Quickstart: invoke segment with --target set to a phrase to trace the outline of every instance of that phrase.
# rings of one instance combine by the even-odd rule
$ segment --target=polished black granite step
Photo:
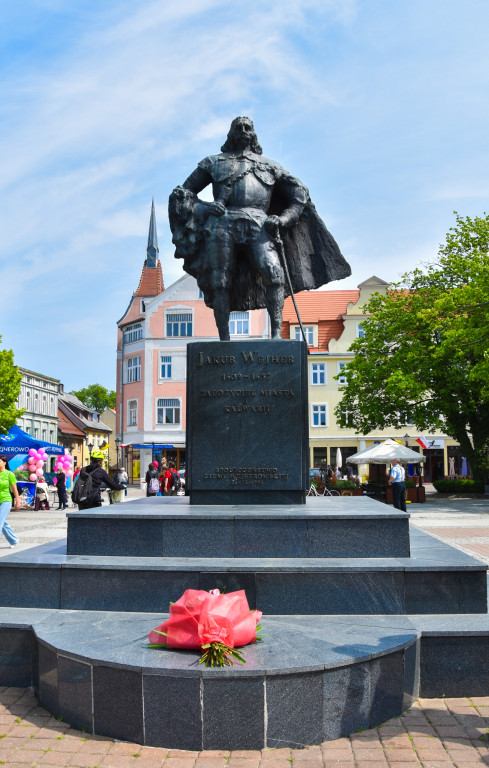
[[[186,498],[145,498],[100,509],[68,513],[67,553],[73,555],[158,557],[251,558],[369,558],[409,557],[409,515],[364,496],[356,497],[308,497],[306,505],[267,505],[191,506]]]
[[[239,558],[142,557],[67,555],[65,541],[16,552],[0,559],[0,605],[7,606],[103,611],[163,611],[188,588],[237,590],[244,588],[251,608],[256,607],[268,614],[384,614],[388,615],[418,613],[481,613],[487,610],[487,566],[479,561],[433,537],[411,527],[411,556],[407,558]]]
[[[147,634],[167,615],[0,608],[0,685],[34,686],[44,707],[73,727],[142,744],[180,749],[260,749],[266,747],[299,747],[345,736],[356,730],[374,727],[409,708],[418,696],[482,696],[489,690],[489,615],[467,616],[264,616],[262,622],[266,635],[261,643],[245,647],[246,664],[223,669],[210,669],[198,664],[198,652],[147,649]]]

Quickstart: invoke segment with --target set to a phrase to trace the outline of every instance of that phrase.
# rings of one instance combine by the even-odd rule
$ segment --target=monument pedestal
[[[307,348],[303,342],[292,340],[261,340],[190,343],[187,348],[187,452],[186,481],[191,504],[204,505],[253,504],[305,504],[308,475]]]

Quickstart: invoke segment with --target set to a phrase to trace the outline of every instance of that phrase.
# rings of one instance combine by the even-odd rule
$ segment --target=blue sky
[[[220,149],[232,118],[241,113],[253,118],[265,155],[281,163],[309,187],[313,201],[352,266],[352,278],[329,286],[351,288],[373,274],[395,281],[401,273],[435,257],[457,210],[463,215],[480,215],[489,208],[489,44],[489,3],[485,0],[308,0],[130,0],[4,0],[0,33],[0,148],[2,171],[0,178],[0,266],[2,347],[13,348],[17,364],[61,379],[69,391],[96,382],[115,388],[116,323],[137,286],[145,254],[151,201],[154,195],[163,273],[167,286],[182,275],[180,263],[174,260],[166,209],[171,188],[182,182],[201,158]]]

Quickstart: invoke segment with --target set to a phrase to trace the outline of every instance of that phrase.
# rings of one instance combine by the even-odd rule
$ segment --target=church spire
[[[150,268],[156,268],[159,251],[158,245],[156,223],[154,203],[154,197],[152,203],[149,228],[148,236],[147,251],[146,266]]]
[[[151,209],[146,259],[145,259],[139,284],[134,296],[146,297],[146,298],[158,295],[165,290],[162,272],[161,263],[159,259],[159,250],[158,246],[154,200],[153,198]]]

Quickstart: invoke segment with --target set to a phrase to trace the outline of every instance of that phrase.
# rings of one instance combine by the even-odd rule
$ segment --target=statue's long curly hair
[[[232,121],[229,132],[228,131],[226,142],[222,145],[221,150],[223,152],[232,152],[237,150],[240,148],[236,145],[235,138],[235,129],[238,122],[244,119],[248,121],[253,128],[253,131],[251,135],[251,144],[250,149],[256,154],[261,155],[263,151],[258,141],[257,135],[254,129],[253,120],[245,116],[238,116]]]

